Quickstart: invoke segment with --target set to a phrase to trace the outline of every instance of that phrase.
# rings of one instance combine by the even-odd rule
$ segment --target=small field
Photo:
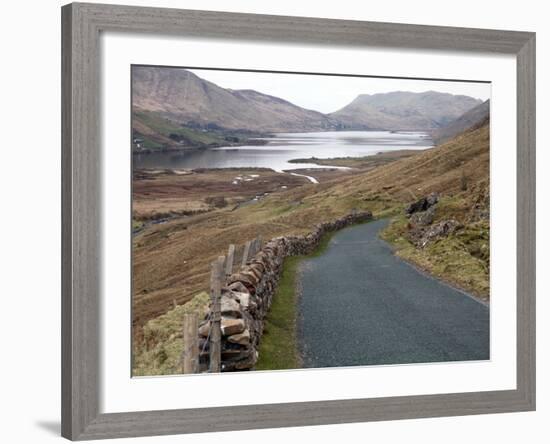
[[[232,209],[239,205],[255,199],[260,199],[270,194],[279,192],[302,185],[308,182],[307,178],[278,173],[268,169],[203,169],[199,170],[139,170],[134,173],[133,182],[133,220],[153,220],[178,216],[191,215],[228,207]]]
[[[136,111],[132,114],[133,138],[140,141],[140,148],[134,147],[134,152],[146,152],[195,149],[203,149],[211,147],[248,144],[261,144],[265,143],[254,139],[248,139],[264,135],[257,132],[236,130],[232,131],[211,128],[207,131],[200,128],[184,126],[173,121],[156,112]]]

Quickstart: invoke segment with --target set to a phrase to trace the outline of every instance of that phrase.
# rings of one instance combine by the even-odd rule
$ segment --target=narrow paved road
[[[392,254],[390,246],[378,237],[378,232],[389,222],[381,220],[345,229],[335,235],[323,255],[302,262],[298,281],[300,288],[298,332],[305,367],[315,367],[479,360],[489,359],[489,308],[466,294],[425,275]]]

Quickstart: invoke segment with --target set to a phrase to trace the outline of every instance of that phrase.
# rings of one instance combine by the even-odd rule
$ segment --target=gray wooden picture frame
[[[307,18],[75,3],[62,7],[62,436],[74,440],[283,427],[535,410],[535,33]],[[117,413],[99,412],[100,256],[100,105],[99,101],[100,55],[99,34],[105,31],[147,33],[316,44],[346,47],[369,46],[509,54],[517,57],[517,388],[512,390],[363,399]]]

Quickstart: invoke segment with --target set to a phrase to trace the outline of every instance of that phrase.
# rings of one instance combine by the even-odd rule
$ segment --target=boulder
[[[434,192],[434,193],[429,194],[426,198],[426,203],[427,201],[428,208],[438,203],[439,199],[439,194]]]
[[[453,219],[449,220],[446,220],[425,228],[419,228],[411,230],[409,234],[409,237],[416,246],[423,248],[431,242],[440,238],[445,237],[457,231],[461,226],[459,222]]]
[[[221,312],[222,316],[240,318],[242,317],[241,308],[239,302],[224,294],[221,298]]]
[[[249,293],[247,292],[238,292],[234,291],[233,293],[232,291],[232,297],[236,299],[240,304],[242,307],[247,308],[249,307],[251,301],[251,297]]]
[[[259,281],[260,277],[251,272],[248,268],[245,268],[235,275],[238,281],[242,282],[250,291],[249,285],[253,287],[255,287]]]
[[[435,206],[431,206],[428,210],[420,212],[415,213],[410,216],[409,223],[413,226],[425,226],[433,224],[435,213]]]
[[[241,360],[237,362],[235,362],[234,366],[235,370],[244,370],[251,369],[255,366],[258,357],[257,352],[253,352],[255,353],[250,353],[246,359]]]
[[[445,237],[455,232],[461,226],[459,222],[453,219],[450,220],[442,221],[434,225],[427,230],[424,236],[424,238],[428,241],[436,238]]]
[[[241,333],[235,334],[227,337],[228,342],[245,346],[250,344],[250,334],[249,329],[245,330]]]
[[[254,263],[251,263],[246,271],[248,273],[252,274],[258,281],[261,280],[265,268],[262,263],[256,262],[252,262]]]
[[[221,355],[222,361],[227,361],[231,360],[236,361],[247,358],[250,352],[243,348],[236,348],[234,349],[225,349],[221,351]]]
[[[248,290],[244,284],[241,283],[243,282],[237,281],[235,282],[233,282],[226,287],[229,289],[229,290],[241,293],[248,293]]]
[[[439,199],[439,195],[436,193],[432,193],[427,196],[422,198],[417,201],[412,203],[407,207],[405,211],[407,215],[411,215],[415,213],[425,211],[437,203]]]
[[[221,325],[222,336],[230,336],[235,334],[242,333],[245,329],[245,323],[243,319],[237,319],[223,318],[222,316]]]

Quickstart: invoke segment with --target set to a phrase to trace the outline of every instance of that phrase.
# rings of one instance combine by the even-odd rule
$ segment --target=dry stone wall
[[[257,361],[259,345],[264,328],[264,322],[272,301],[282,270],[284,260],[287,256],[309,254],[316,248],[325,233],[338,230],[351,225],[372,220],[372,213],[368,211],[351,214],[331,222],[318,224],[312,232],[306,235],[280,237],[269,240],[240,270],[229,277],[222,289],[221,304],[221,364],[222,371],[236,371],[253,369]],[[210,312],[206,313],[205,319],[199,327],[199,345],[201,370],[207,370],[209,362],[209,346]]]

